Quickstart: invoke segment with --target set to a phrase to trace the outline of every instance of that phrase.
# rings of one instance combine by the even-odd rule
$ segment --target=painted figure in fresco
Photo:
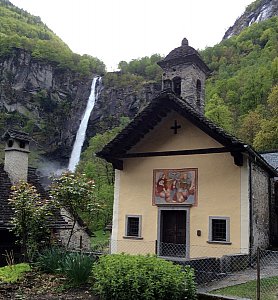
[[[165,201],[169,202],[170,195],[169,190],[167,184],[167,180],[166,175],[164,172],[161,177],[158,180],[156,186],[156,191],[158,196],[162,198],[165,198]]]
[[[171,184],[170,189],[170,197],[173,202],[177,202],[177,198],[178,186],[179,184],[177,179],[175,178],[174,178]]]
[[[168,204],[173,203],[183,203],[194,204],[196,200],[196,189],[195,185],[196,179],[195,180],[196,171],[190,170],[175,170],[161,170],[160,172],[156,173],[155,190],[156,203],[163,204],[167,202]]]
[[[185,172],[181,174],[179,182],[179,186],[177,194],[177,202],[181,203],[186,201],[190,195],[194,195],[195,191],[195,182],[194,173]]]

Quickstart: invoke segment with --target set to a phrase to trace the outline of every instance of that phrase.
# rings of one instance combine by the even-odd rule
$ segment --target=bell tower
[[[188,103],[201,113],[204,113],[205,97],[205,81],[210,73],[208,66],[204,62],[196,50],[188,45],[188,40],[184,38],[180,47],[174,49],[162,60],[157,63],[163,69],[162,86],[162,90],[170,89],[180,98]]]

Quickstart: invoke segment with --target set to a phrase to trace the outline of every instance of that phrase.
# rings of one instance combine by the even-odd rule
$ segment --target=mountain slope
[[[84,111],[90,91],[92,79],[95,74],[103,74],[106,66],[99,60],[88,55],[81,56],[72,52],[66,44],[57,36],[37,17],[31,15],[23,10],[18,8],[6,0],[0,0],[0,124],[0,136],[9,127],[26,131],[35,139],[34,147],[37,151],[32,153],[39,153],[62,160],[68,158],[80,120]],[[4,154],[0,148],[0,157]],[[35,162],[31,158],[31,163]]]
[[[253,24],[244,30],[238,35],[225,40],[213,47],[208,48],[202,52],[203,57],[213,72],[212,77],[207,80],[206,97],[207,101],[206,112],[207,116],[227,130],[240,137],[257,148],[257,150],[268,150],[274,148],[278,148],[278,122],[275,127],[276,118],[273,106],[270,102],[269,98],[276,94],[275,90],[278,83],[278,17],[272,17],[271,19]],[[265,129],[268,121],[271,121],[271,128]]]
[[[235,21],[234,25],[229,28],[225,33],[223,39],[227,39],[235,35],[237,35],[244,29],[248,27],[254,23],[257,23],[278,15],[278,0],[256,0],[248,6],[243,14]]]
[[[55,62],[61,67],[67,68],[87,75],[92,72],[99,73],[103,73],[105,70],[105,65],[99,60],[88,55],[81,56],[72,52],[68,46],[43,23],[40,18],[32,15],[23,10],[18,8],[8,1],[6,0],[0,0],[0,57],[7,56],[13,48],[19,48],[27,50],[31,52],[32,57]]]

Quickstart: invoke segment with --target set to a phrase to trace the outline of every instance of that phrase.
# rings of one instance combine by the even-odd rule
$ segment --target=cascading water
[[[80,157],[82,148],[85,138],[88,123],[90,115],[93,109],[95,102],[97,99],[99,94],[101,81],[101,77],[98,76],[93,79],[91,87],[91,91],[87,104],[86,109],[79,127],[74,144],[69,163],[68,168],[68,170],[74,172],[77,164],[78,164]]]

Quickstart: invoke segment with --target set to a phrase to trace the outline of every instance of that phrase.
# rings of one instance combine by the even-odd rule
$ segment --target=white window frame
[[[208,243],[214,243],[227,244],[231,244],[230,239],[230,217],[220,216],[209,216],[209,232]],[[213,232],[212,227],[213,220],[225,220],[226,222],[226,240],[224,241],[213,240],[212,233]]]

